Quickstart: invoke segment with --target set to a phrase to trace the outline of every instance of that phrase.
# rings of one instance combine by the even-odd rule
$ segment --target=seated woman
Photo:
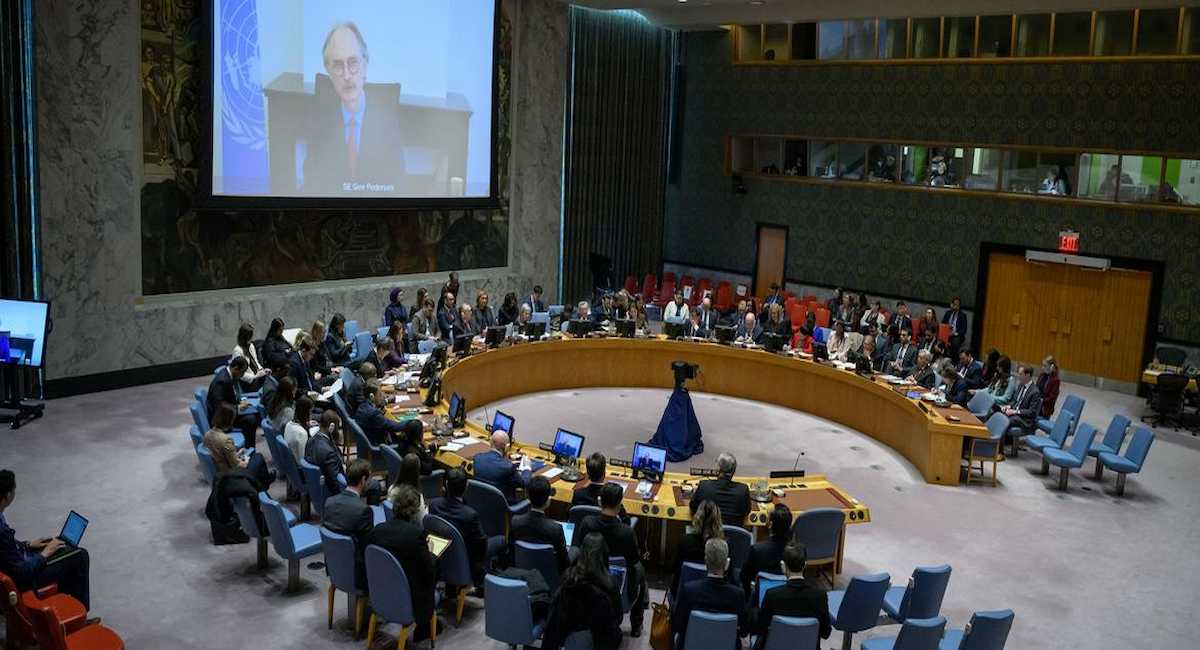
[[[756,543],[751,547],[741,570],[740,581],[749,601],[757,607],[756,593],[751,588],[759,572],[776,574],[780,572],[779,564],[782,558],[784,548],[791,538],[792,513],[786,505],[781,503],[776,505],[771,513],[769,521],[769,536],[767,540]]]
[[[327,331],[325,323],[321,320],[316,320],[312,325],[309,332],[306,336],[315,347],[315,351],[312,359],[308,364],[311,370],[322,378],[332,373],[334,365],[329,357],[324,343]]]
[[[263,343],[260,361],[263,367],[273,368],[286,363],[292,351],[292,347],[282,334],[285,327],[283,319],[275,318],[271,323]]]
[[[247,359],[249,366],[248,371],[241,376],[243,391],[250,391],[256,380],[265,375],[258,353],[252,341],[254,330],[252,325],[248,323],[241,323],[237,335],[237,341],[230,358],[241,356]]]
[[[932,331],[936,337],[940,327],[940,323],[933,308],[926,308],[923,314],[914,324],[914,331],[913,340],[920,340],[925,332]]]
[[[981,371],[980,378],[984,386],[990,386],[995,379],[998,371],[998,363],[1001,356],[1000,352],[994,348],[989,350],[983,364],[983,367]]]
[[[273,393],[271,401],[267,406],[267,420],[277,434],[283,432],[288,422],[293,419],[294,411],[294,403],[297,391],[297,384],[291,376],[285,376],[279,380],[277,387]]]
[[[352,341],[347,340],[344,329],[345,323],[345,317],[340,313],[336,313],[329,322],[328,332],[323,340],[322,346],[330,364],[334,366],[342,365],[348,362],[351,357]]]
[[[418,494],[422,494],[420,480],[422,475],[428,475],[432,470],[432,464],[424,462],[418,454],[411,452],[403,455],[396,480],[392,486],[394,490],[397,486],[406,485],[412,487]],[[420,501],[418,522],[423,520],[424,516],[428,514],[427,505],[422,495]]]
[[[505,295],[502,305],[499,310],[497,320],[497,325],[507,325],[517,320],[519,313],[519,309],[517,297],[514,292],[510,292]]]
[[[692,532],[686,534],[681,537],[677,547],[677,551],[669,585],[670,593],[675,594],[679,586],[682,566],[683,562],[693,562],[703,565],[705,561],[704,557],[705,545],[708,540],[714,538],[724,539],[724,535],[720,508],[711,500],[703,500],[693,513],[692,522]]]
[[[559,650],[568,636],[577,631],[590,631],[593,649],[614,650],[621,645],[622,633],[620,626],[623,617],[620,594],[613,584],[608,569],[609,549],[602,534],[593,532],[586,535],[580,546],[580,553],[573,565],[565,571],[553,598],[541,646],[545,650]]]
[[[993,399],[993,404],[996,409],[1009,405],[1014,398],[1017,386],[1012,376],[1012,363],[1010,358],[1002,355],[997,362],[992,382],[984,389]]]
[[[222,403],[217,409],[211,423],[212,427],[203,437],[203,443],[211,455],[218,475],[236,468],[246,469],[261,485],[265,490],[274,479],[274,473],[269,470],[265,459],[261,454],[254,452],[252,445],[240,454],[228,432],[233,429],[236,412],[232,405]]]
[[[423,309],[424,304],[428,296],[428,290],[422,287],[417,289],[416,295],[416,299],[409,312],[409,317],[410,319]]]
[[[394,323],[389,328],[384,337],[391,341],[393,350],[402,357],[402,361],[406,361],[408,354],[415,353],[415,349],[408,334],[407,327],[398,323]]]
[[[376,341],[375,351],[375,356],[378,362],[377,366],[380,371],[385,373],[390,372],[403,366],[405,362],[404,356],[396,351],[395,346],[391,338],[383,337]]]
[[[496,326],[496,318],[489,304],[490,297],[486,291],[478,291],[475,306],[472,312],[475,324],[479,332],[485,331],[487,327]]]
[[[839,320],[834,322],[833,332],[826,341],[827,351],[830,359],[840,361],[848,361],[850,355],[853,351],[853,347],[849,338],[846,333],[845,323]]]
[[[283,431],[284,440],[296,460],[302,459],[305,448],[310,437],[310,421],[312,417],[313,401],[306,395],[301,395],[295,399],[292,419],[286,425]]]

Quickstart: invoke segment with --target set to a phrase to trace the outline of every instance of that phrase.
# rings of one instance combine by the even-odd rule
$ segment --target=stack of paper
[[[456,452],[462,449],[465,445],[454,442],[450,442],[443,445],[439,448],[443,451],[452,452]]]
[[[332,400],[333,395],[340,392],[343,386],[341,378],[339,377],[328,387],[326,391],[321,394],[320,401],[328,401]]]
[[[549,480],[550,480],[560,475],[563,471],[561,468],[555,467],[543,473],[542,476]]]

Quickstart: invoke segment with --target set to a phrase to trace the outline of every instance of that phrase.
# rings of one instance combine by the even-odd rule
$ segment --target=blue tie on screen
[[[226,0],[222,3],[220,21],[221,37],[220,68],[222,91],[221,113],[222,125],[222,166],[226,193],[239,194],[267,193],[270,188],[266,141],[266,117],[260,77],[259,46],[256,0]]]

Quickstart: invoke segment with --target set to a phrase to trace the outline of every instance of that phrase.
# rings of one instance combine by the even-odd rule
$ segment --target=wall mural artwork
[[[199,180],[204,112],[200,104],[205,80],[200,58],[208,56],[202,16],[208,4],[191,0],[142,0],[141,5],[141,58],[143,185],[141,191],[142,250],[142,291],[147,295],[506,266],[509,224],[509,156],[511,149],[510,83],[512,58],[512,25],[502,3],[496,58],[498,81],[496,168],[501,207],[496,210],[438,210],[358,214],[295,210],[281,211],[198,213],[193,207]]]

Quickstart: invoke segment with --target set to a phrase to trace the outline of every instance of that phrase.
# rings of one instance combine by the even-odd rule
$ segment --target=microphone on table
[[[798,453],[794,463],[793,470],[793,474],[797,470],[799,461],[801,457],[805,453],[802,448]],[[794,480],[793,480],[790,486],[795,487]]]

